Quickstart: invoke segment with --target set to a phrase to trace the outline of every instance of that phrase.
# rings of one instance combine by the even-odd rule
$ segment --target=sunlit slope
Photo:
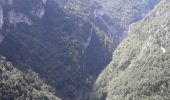
[[[116,50],[113,55],[112,61],[107,67],[100,75],[95,84],[93,93],[92,100],[123,100],[127,99],[136,100],[147,100],[145,99],[154,100],[166,100],[170,98],[169,96],[170,86],[169,87],[170,81],[170,54],[169,56],[170,50],[170,0],[164,0],[145,18],[141,21],[131,26],[128,37],[122,42]]]
[[[156,4],[159,3],[160,0],[99,0],[104,7],[104,8],[108,13],[109,14],[111,15],[113,19],[115,19],[116,22],[121,25],[122,28],[125,28],[130,24],[141,19],[142,18],[152,9],[153,9]]]

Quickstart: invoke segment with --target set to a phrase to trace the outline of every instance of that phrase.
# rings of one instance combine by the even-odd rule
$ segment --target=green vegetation
[[[138,23],[131,25],[130,32],[128,36],[119,46],[116,50],[113,55],[112,61],[107,67],[100,75],[95,84],[93,94],[91,99],[94,100],[105,100],[103,99],[110,100],[167,100],[170,98],[169,94],[170,88],[169,83],[170,85],[170,63],[169,65],[170,59],[170,33],[169,35],[170,29],[170,0],[163,0],[148,16]]]
[[[69,14],[72,14],[85,19],[86,18],[92,15],[91,10],[90,12],[91,8],[91,4],[93,0],[53,0],[58,3],[61,8],[63,8],[64,11]]]
[[[124,29],[124,28],[128,28],[129,24],[130,24],[143,18],[160,0],[100,0],[100,1],[104,8],[108,13],[109,14],[111,15],[114,21],[118,24]]]
[[[126,1],[120,0],[110,0],[111,3],[107,0],[106,2],[102,0],[94,2],[93,0],[48,0],[46,4],[42,4],[42,0],[14,0],[13,5],[6,5],[0,2],[3,6],[4,18],[4,25],[2,29],[2,33],[6,35],[5,39],[0,45],[0,53],[6,57],[18,68],[23,71],[31,69],[35,72],[39,74],[41,78],[45,79],[45,82],[52,86],[57,90],[56,92],[62,99],[67,100],[88,100],[91,89],[94,82],[96,78],[101,71],[110,61],[112,52],[117,46],[125,33],[128,26],[137,19],[135,16],[139,14],[145,13],[145,10],[140,10],[144,7],[151,4],[147,1],[153,1],[151,0],[129,0],[126,5]],[[11,10],[29,18],[33,22],[30,26],[24,23],[24,22],[13,25],[9,23],[9,11]],[[103,11],[104,15],[95,15],[95,11]],[[41,14],[43,9],[45,12],[41,19],[35,15]],[[119,7],[126,11],[120,13]],[[32,10],[35,10],[36,7],[36,14],[32,14]],[[112,17],[109,16],[113,13]],[[107,3],[112,5],[104,4]]]
[[[80,17],[76,15],[68,14],[65,10],[58,7],[58,3],[54,2],[53,0],[49,0],[47,4],[44,7],[46,12],[42,19],[38,19],[31,15],[30,14],[30,7],[35,6],[37,2],[29,2],[29,7],[26,6],[28,1],[26,3],[22,0],[17,0],[11,8],[12,10],[24,9],[19,12],[26,14],[34,23],[30,26],[23,23],[19,23],[14,26],[12,25],[7,25],[10,26],[5,28],[8,29],[8,33],[4,41],[0,45],[0,53],[8,58],[15,65],[22,70],[31,69],[40,75],[40,77],[44,79],[48,84],[56,88],[58,94],[61,98],[65,99],[74,100],[78,98],[87,98],[86,92],[89,96],[89,92],[91,89],[93,82],[86,82],[90,75],[94,80],[96,76],[110,60],[112,51],[110,45],[111,47],[112,43],[109,37],[97,26],[91,21]],[[90,45],[86,49],[84,55],[82,52],[84,49],[84,45],[87,41],[92,29],[93,33],[92,37]],[[83,60],[90,56],[93,56],[97,58],[92,60],[92,62],[87,62]],[[91,51],[96,52],[96,47],[98,48],[97,53],[90,53]],[[99,70],[95,72],[96,68]],[[94,64],[98,61],[97,65]],[[23,5],[17,5],[21,3]],[[91,44],[93,42],[96,44]],[[105,55],[105,58],[102,56]],[[5,12],[8,13],[8,11]]]
[[[54,95],[54,90],[39,79],[38,75],[31,71],[29,71],[26,73],[24,73],[15,68],[10,62],[6,61],[7,60],[3,57],[1,57],[0,60],[0,99],[3,100],[60,100],[59,98]]]

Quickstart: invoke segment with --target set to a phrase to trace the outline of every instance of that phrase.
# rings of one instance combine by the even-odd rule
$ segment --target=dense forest
[[[11,62],[6,61],[6,59],[5,57],[1,57],[0,60],[0,99],[3,100],[60,100],[59,98],[55,96],[54,91],[51,87],[45,84],[44,83],[44,82],[39,79],[38,75],[33,72],[30,69],[29,71],[24,73],[20,71],[11,64]]]
[[[92,98],[95,100],[127,100],[166,100],[170,99],[169,94],[170,89],[169,85],[170,81],[169,74],[170,66],[169,62],[170,62],[169,56],[170,48],[170,36],[169,32],[170,28],[170,4],[169,0],[163,0],[155,9],[148,14],[146,18],[137,23],[133,24],[130,29],[128,37],[122,42],[113,54],[113,57],[111,62],[106,68],[100,75],[95,84]]]

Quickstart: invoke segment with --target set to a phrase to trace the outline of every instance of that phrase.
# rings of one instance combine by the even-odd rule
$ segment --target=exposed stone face
[[[104,13],[103,9],[95,9],[94,14],[95,17],[101,16],[105,15],[105,11]]]
[[[45,14],[45,10],[42,3],[38,4],[36,5],[38,6],[36,6],[32,9],[31,14],[41,19],[44,15]]]
[[[12,5],[13,4],[13,0],[7,0],[9,5]]]
[[[16,6],[15,8],[15,3],[20,2],[22,4],[24,4],[20,6],[27,7],[27,2],[26,4],[24,0],[19,1],[15,0],[0,0],[2,5],[4,6],[1,6],[0,4],[0,31],[2,30],[3,26],[3,24],[7,21],[3,20],[6,18],[7,20],[8,18],[9,24],[15,25],[19,23],[24,23],[30,26],[31,25],[33,24],[33,20],[31,16],[35,16],[35,17],[40,19],[44,16],[45,12],[45,11],[44,7],[47,2],[47,0],[37,0],[36,4],[31,5],[30,9],[27,9],[24,13],[21,9],[21,12]],[[2,34],[6,34],[3,32],[1,32],[0,35],[0,44],[3,41],[5,36]],[[7,6],[8,10],[4,9],[5,6],[6,8]],[[6,14],[3,13],[5,12]],[[28,13],[25,13],[26,12]]]
[[[3,10],[1,6],[0,7],[0,30],[2,28],[3,24]]]
[[[83,55],[90,44],[91,40],[92,40],[93,30],[94,30],[92,26],[91,31],[88,37],[86,42],[84,44],[83,42],[83,47],[84,47],[82,51],[82,53]]]
[[[2,29],[3,23],[3,18],[4,20],[3,15],[3,10],[0,4],[0,31]],[[2,33],[0,33],[0,44],[4,39],[4,37]]]
[[[13,4],[13,0],[1,0],[3,4],[8,5],[12,5]]]
[[[30,8],[32,9],[27,9],[26,13],[27,12],[28,12],[26,16],[25,13],[21,11],[17,12],[19,11],[15,8],[14,4],[18,1],[10,0],[3,0],[1,1],[5,8],[5,6],[6,6],[10,7],[9,12],[8,11],[4,11],[8,13],[8,16],[9,20],[11,24],[24,23],[29,24],[27,25],[32,25],[32,21],[30,20],[33,18],[29,17],[32,15],[36,17],[41,19],[44,16],[45,12],[44,6],[47,2],[47,0],[40,0],[35,4]],[[2,18],[1,16],[3,16],[2,11],[3,12],[2,8],[0,8],[0,14],[1,14],[0,16],[0,28],[2,27],[3,19],[3,17]],[[27,6],[25,5],[27,3],[23,3],[26,1],[21,1],[23,0],[17,2],[21,2],[19,3],[24,4],[24,5],[21,6]]]
[[[3,42],[4,38],[4,37],[0,32],[0,43]]]
[[[9,16],[9,21],[10,23],[16,25],[14,24],[20,23],[24,23],[28,25],[32,25],[33,22],[32,22],[30,18],[23,14],[19,12],[11,11],[10,10],[9,14],[8,18]]]
[[[47,2],[47,0],[42,0],[43,4],[46,4]]]

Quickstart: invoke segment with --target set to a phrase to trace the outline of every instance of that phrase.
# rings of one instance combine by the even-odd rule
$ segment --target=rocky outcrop
[[[2,3],[6,5],[12,5],[13,4],[13,0],[1,0]]]
[[[0,4],[0,31],[3,25],[3,18],[4,20],[3,15],[3,10],[1,6]]]
[[[44,16],[45,12],[44,5],[42,5],[47,3],[46,2],[48,1],[42,0],[42,3],[41,2],[34,7],[33,8],[31,11],[31,14],[39,18],[40,19]]]
[[[89,46],[92,39],[93,32],[94,30],[92,26],[91,31],[85,43],[83,43],[82,55],[83,53],[83,56],[85,52],[88,47]]]
[[[45,15],[45,10],[44,6],[46,5],[47,1],[48,0],[42,0],[32,1],[28,2],[30,1],[17,0],[19,1],[11,0],[1,0],[0,3],[1,1],[0,10],[0,28],[1,32],[0,37],[0,42],[2,42],[5,37],[4,33],[5,35],[6,33],[6,36],[9,31],[10,31],[9,26],[13,25],[14,26],[15,26],[20,23],[23,23],[29,26],[30,26],[35,22],[33,21],[35,18],[40,19]],[[27,5],[29,6],[27,7],[26,7],[25,3],[31,3]],[[19,5],[21,6],[17,6],[17,3],[21,4]],[[3,24],[5,24],[4,28],[3,25]],[[1,6],[2,5],[4,6]]]
[[[47,3],[47,0],[42,0],[42,3],[45,4]]]
[[[12,11],[9,12],[9,17],[8,15],[10,24],[16,25],[18,23],[24,23],[28,25],[32,25],[33,22],[32,21],[30,18],[22,13],[18,12],[12,10]]]
[[[0,4],[0,30],[1,31],[4,21],[3,14],[3,10]],[[0,31],[0,43],[4,40],[4,37],[2,33]]]
[[[32,16],[34,16],[40,19],[44,16],[45,12],[45,11],[44,7],[47,2],[47,0],[41,0],[33,1],[28,2],[28,1],[25,2],[20,0],[16,1],[10,0],[2,0],[2,3],[4,8],[8,8],[9,9],[4,12],[9,14],[5,15],[7,16],[3,16],[3,14],[1,14],[0,21],[0,28],[2,27],[3,19],[3,17],[8,17],[10,24],[16,25],[18,23],[24,23],[30,26],[31,25],[33,24],[32,18],[33,20]],[[16,3],[20,3],[21,4],[19,8],[18,6],[17,8]],[[3,13],[3,9],[0,8],[0,13]],[[29,3],[31,4],[28,4],[28,7],[24,7],[26,6],[25,3]],[[31,3],[29,2],[32,2],[32,5]],[[25,10],[27,11],[22,11]]]

